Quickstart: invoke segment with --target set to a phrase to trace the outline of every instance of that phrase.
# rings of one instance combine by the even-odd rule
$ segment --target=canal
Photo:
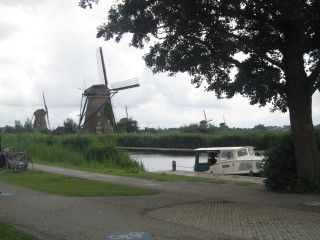
[[[186,154],[178,153],[169,153],[163,152],[157,153],[159,152],[141,151],[129,151],[129,154],[131,158],[143,164],[146,170],[150,172],[164,171],[168,171],[172,170],[172,162],[176,160],[176,170],[181,171],[193,171],[194,163],[194,154],[192,153],[184,153]]]

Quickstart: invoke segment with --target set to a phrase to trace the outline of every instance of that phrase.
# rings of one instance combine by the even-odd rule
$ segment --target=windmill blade
[[[133,78],[122,81],[116,82],[115,83],[111,83],[111,89],[109,90],[116,91],[132,88],[138,87],[140,86],[139,81],[140,80],[136,77],[137,78]]]
[[[78,129],[79,129],[83,126],[82,122],[84,118],[85,114],[84,112],[85,112],[87,105],[88,100],[86,97],[84,105],[83,104],[82,105],[83,101],[84,96],[83,98],[84,95],[82,95],[81,104],[80,111],[80,115]],[[81,106],[83,105],[83,107]]]
[[[205,110],[204,111],[204,115],[206,123],[207,121]]]
[[[46,115],[47,116],[47,120],[49,128],[50,129],[51,129],[50,125],[48,111]]]
[[[106,86],[108,86],[108,82],[107,77],[105,66],[103,54],[102,49],[100,46],[97,50],[97,55],[96,53],[97,61],[98,69],[100,80],[101,81],[103,81]]]
[[[113,109],[111,98],[109,98],[109,103],[111,108],[112,116],[115,128],[116,128],[116,132],[119,132],[118,127],[115,116]]]
[[[35,117],[34,112],[30,121],[32,123],[34,117],[34,115]]]
[[[48,124],[50,130],[50,124],[49,119],[48,110],[45,99],[44,92],[43,93],[43,98],[45,110]]]
[[[45,99],[44,92],[43,93],[43,98],[45,110],[47,113],[48,111]]]
[[[129,119],[128,116],[127,106],[125,106],[126,110],[126,115],[127,119]]]

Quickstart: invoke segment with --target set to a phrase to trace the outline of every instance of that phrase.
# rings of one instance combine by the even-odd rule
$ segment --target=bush
[[[83,151],[88,147],[91,142],[91,140],[89,138],[80,136],[76,136],[72,135],[73,136],[64,137],[62,141],[62,144],[67,146],[75,150]]]
[[[138,163],[130,158],[129,154],[125,151],[120,149],[112,142],[108,143],[109,144],[104,143],[100,143],[92,144],[86,148],[84,152],[86,162],[96,162],[100,164],[105,167],[109,167],[121,169],[125,169],[125,171],[131,172],[135,172],[144,171],[143,166]]]
[[[117,151],[115,147],[114,146],[99,144],[101,143],[95,143],[97,144],[93,144],[87,147],[84,152],[85,158],[88,161],[96,161],[100,163],[105,162],[111,162],[116,157],[117,153]]]
[[[167,133],[147,134],[143,133],[129,134],[119,134],[111,136],[118,144],[119,146],[128,147],[162,148],[189,148],[191,149],[203,147],[224,146],[237,146],[248,145],[260,150],[266,150],[270,148],[278,138],[288,133],[285,132],[276,131],[217,131],[212,134],[190,133]]]
[[[265,184],[268,189],[273,191],[290,192],[302,193],[307,192],[320,192],[320,185],[316,182],[311,179],[308,181],[302,180],[297,177],[296,164],[296,160],[294,152],[294,146],[292,134],[288,134],[280,138],[276,144],[269,150],[265,154],[266,158],[264,164],[263,176],[266,177]]]

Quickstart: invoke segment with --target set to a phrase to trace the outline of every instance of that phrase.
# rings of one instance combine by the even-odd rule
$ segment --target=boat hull
[[[253,151],[253,147],[226,147],[222,148],[206,148],[196,149],[195,166],[195,171],[200,172],[206,172],[218,174],[257,175],[258,175],[262,169],[262,165],[263,157],[255,155]]]

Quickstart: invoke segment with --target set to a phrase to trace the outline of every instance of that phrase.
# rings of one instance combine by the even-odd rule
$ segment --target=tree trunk
[[[320,181],[320,155],[315,136],[314,126],[312,120],[312,95],[311,86],[309,82],[304,68],[303,51],[303,31],[294,26],[286,36],[286,48],[284,59],[286,80],[287,98],[291,124],[292,133],[294,138],[294,144],[296,161],[296,165],[298,177],[307,181],[316,180]]]
[[[294,144],[296,160],[296,165],[298,177],[304,179],[308,181],[313,180],[320,180],[320,156],[316,140],[315,135],[314,129],[312,121],[312,97],[306,93],[301,89],[300,89],[298,94],[294,96],[290,99],[289,107],[290,117],[292,132],[294,139]]]

